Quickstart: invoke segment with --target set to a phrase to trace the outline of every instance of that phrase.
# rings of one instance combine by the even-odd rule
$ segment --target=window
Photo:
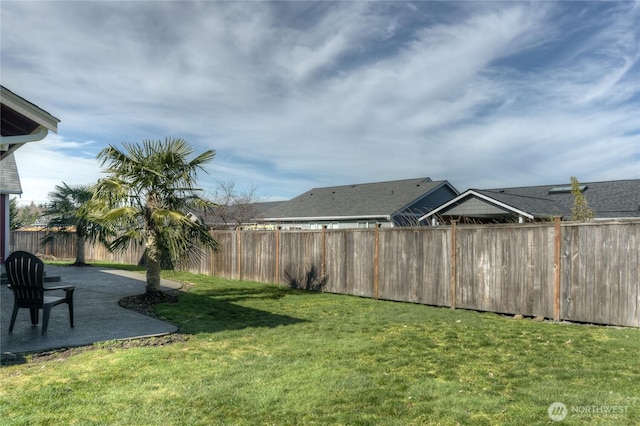
[[[573,188],[569,185],[570,186],[564,186],[551,188],[548,192],[548,194],[570,193],[571,193],[572,189]],[[581,185],[579,186],[580,192],[584,192],[587,188],[587,186],[585,185]]]

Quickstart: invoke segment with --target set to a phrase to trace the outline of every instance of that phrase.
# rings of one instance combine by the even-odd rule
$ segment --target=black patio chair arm
[[[75,287],[76,286],[56,286],[54,287],[46,287],[45,286],[44,291],[59,290],[65,290],[66,292],[70,291],[74,291]]]

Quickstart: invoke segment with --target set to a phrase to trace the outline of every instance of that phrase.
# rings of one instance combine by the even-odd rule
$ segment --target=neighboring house
[[[1,119],[0,138],[0,263],[4,263],[4,259],[9,255],[9,232],[10,228],[9,207],[9,195],[14,194],[21,194],[22,190],[17,167],[12,153],[26,143],[38,141],[44,139],[50,131],[57,132],[57,125],[60,120],[2,86],[0,86],[0,101],[1,105],[0,114]]]
[[[222,205],[205,211],[195,212],[191,212],[194,216],[209,228],[221,230],[226,229],[252,229],[256,227],[257,223],[266,211],[284,202],[282,201],[276,201],[274,202],[259,202],[226,206]]]
[[[550,220],[555,216],[561,216],[563,220],[571,220],[571,210],[575,197],[571,192],[571,184],[549,185],[481,190],[470,189],[421,217],[420,221],[433,225],[456,220],[463,223],[501,223],[526,222]],[[593,210],[595,219],[631,218],[640,218],[640,179],[580,183],[581,192],[585,197],[589,207]]]
[[[21,231],[41,231],[45,229],[48,225],[51,220],[52,216],[50,215],[46,215],[38,217],[35,221],[31,223],[23,224],[21,228],[18,229]],[[75,230],[75,226],[71,226],[66,228],[70,231]]]
[[[285,230],[296,229],[320,229],[325,226],[330,229],[407,226],[416,226],[420,216],[458,195],[458,191],[447,180],[433,181],[429,177],[412,179],[372,183],[357,184],[313,189],[265,212],[264,218],[258,221],[258,226],[268,229],[278,227]]]

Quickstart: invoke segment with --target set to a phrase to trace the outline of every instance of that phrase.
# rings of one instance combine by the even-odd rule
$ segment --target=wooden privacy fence
[[[568,222],[496,225],[458,225],[423,228],[390,228],[305,231],[217,231],[213,234],[222,247],[218,252],[208,254],[192,272],[234,279],[274,283],[286,285],[294,278],[300,283],[313,279],[323,283],[323,291],[382,299],[510,314],[516,314],[582,322],[640,327],[640,220]],[[13,231],[11,250],[20,249],[62,257],[72,257],[73,243],[51,247],[47,251],[32,245],[38,233]],[[135,247],[121,255],[111,254],[101,247],[88,245],[85,258],[137,264],[144,249]]]

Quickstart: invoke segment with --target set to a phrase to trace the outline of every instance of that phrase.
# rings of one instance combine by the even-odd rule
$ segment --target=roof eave
[[[530,219],[534,219],[535,215],[516,208],[507,204],[506,204],[480,193],[473,190],[468,190],[434,210],[424,215],[417,220],[422,221],[436,214],[440,211],[457,202],[471,195],[475,196],[486,201],[495,205],[513,212],[519,215]]]
[[[26,117],[30,119],[49,130],[57,133],[57,124],[61,121],[44,110],[33,104],[2,86],[0,86],[0,91],[2,102],[3,104]]]

